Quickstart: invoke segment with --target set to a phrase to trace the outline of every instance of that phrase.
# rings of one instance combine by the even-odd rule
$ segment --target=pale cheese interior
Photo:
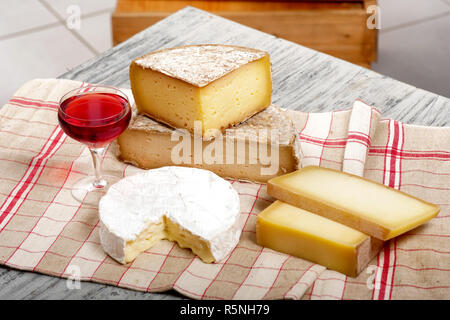
[[[250,116],[270,105],[272,90],[272,86],[269,57],[266,56],[261,59],[247,64],[225,76],[200,89],[201,115],[204,131],[210,129],[216,129],[223,130],[246,119]]]
[[[257,216],[257,240],[259,245],[312,261],[332,269],[354,277],[368,261],[373,254],[359,251],[364,247],[367,251],[371,240],[369,236],[346,226],[280,201],[276,201]],[[359,255],[364,255],[363,260]],[[361,245],[367,242],[366,246]]]
[[[195,120],[201,121],[203,136],[207,137],[214,134],[209,129],[223,130],[246,119],[257,112],[262,110],[270,105],[272,90],[270,63],[269,56],[249,63],[212,82],[204,87],[198,87],[156,71],[144,68],[134,63],[130,66],[130,80],[133,93],[139,113],[146,114],[155,119],[166,123],[176,128],[185,128],[193,133]]]
[[[201,120],[201,114],[200,93],[199,88],[182,81],[150,69],[145,69],[133,63],[130,68],[130,80],[132,92],[139,112],[150,116],[156,119],[164,122],[176,128],[185,128],[193,131],[194,120]]]
[[[193,253],[197,255],[203,261],[207,263],[211,263],[215,261],[208,244],[205,240],[193,234],[176,223],[164,216],[162,222],[158,223],[150,223],[146,229],[141,232],[135,240],[126,242],[125,253],[125,263],[128,263],[134,260],[138,255],[154,246],[158,241],[165,239],[176,242],[182,248],[186,248],[191,249]]]

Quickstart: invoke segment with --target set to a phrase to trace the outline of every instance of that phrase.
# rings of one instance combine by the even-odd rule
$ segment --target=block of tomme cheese
[[[175,165],[196,167],[210,170],[223,177],[258,182],[266,182],[273,177],[297,170],[301,155],[298,139],[292,122],[286,111],[272,105],[239,125],[228,129],[221,135],[207,142],[197,135],[186,132],[182,136],[180,130],[175,130],[140,114],[134,118],[128,128],[117,140],[119,159],[145,169],[157,168],[162,166]]]
[[[238,193],[233,189],[230,183],[209,171],[200,169],[177,167],[164,167],[158,169],[150,170],[127,177],[112,185],[99,202],[100,234],[101,243],[105,251],[113,258],[121,263],[128,263],[132,261],[141,253],[150,248],[160,240],[165,239],[176,241],[181,248],[189,248],[205,262],[210,263],[219,261],[229,254],[239,241],[241,230],[239,223],[240,205]]]
[[[222,131],[227,128],[243,121],[270,105],[272,91],[271,66],[268,52],[249,48],[215,44],[217,45],[195,45],[159,50],[135,59],[130,65],[130,79],[131,87],[139,113],[148,115],[175,128],[184,128],[192,132],[194,131],[194,122],[199,121],[202,126],[202,136],[211,138],[217,130]]]
[[[280,201],[276,201],[257,215],[256,229],[257,243],[262,246],[315,262],[324,266],[352,277],[356,277],[383,246],[383,241],[369,236],[354,229],[299,208]]]
[[[441,209],[437,206],[419,199],[397,190],[364,178],[335,170],[313,166],[309,166],[289,174],[271,179],[268,183],[268,193],[278,199],[314,213],[318,214],[382,240],[387,240],[404,233],[424,223],[437,215]]]

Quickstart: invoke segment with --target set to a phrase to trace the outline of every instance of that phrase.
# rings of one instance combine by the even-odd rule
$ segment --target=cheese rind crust
[[[220,261],[232,250],[239,240],[241,229],[239,225],[239,196],[230,183],[211,172],[201,169],[177,167],[165,167],[157,169],[150,170],[125,178],[114,184],[102,198],[99,203],[100,231],[100,240],[105,251],[113,258],[121,263],[128,263],[135,259],[140,253],[148,249],[161,239],[166,239],[178,242],[180,246],[189,248],[205,262],[213,262]]]
[[[235,150],[235,157],[232,163],[228,163],[225,159],[220,163],[208,163],[204,161],[198,164],[194,163],[194,159],[190,157],[190,163],[175,164],[171,157],[172,150],[179,142],[170,140],[175,130],[145,116],[139,115],[135,116],[127,130],[117,139],[118,151],[118,157],[123,161],[145,169],[150,169],[168,165],[177,165],[197,167],[210,170],[223,177],[264,183],[276,176],[294,171],[298,168],[301,156],[301,150],[294,126],[286,111],[271,104],[270,107],[237,126],[226,130],[224,135],[214,139],[220,139],[224,149],[223,154],[225,158],[227,143],[231,143],[235,146],[241,143],[246,144],[245,159],[237,158],[237,150]],[[271,148],[275,148],[278,153],[278,166],[272,174],[261,174],[261,168],[266,168],[270,165],[261,163],[261,158],[257,159],[256,163],[250,164],[249,147],[251,143],[258,145],[258,151],[263,145],[272,157]],[[202,153],[212,141],[202,141]],[[191,147],[194,143],[191,135]]]
[[[343,224],[382,240],[387,240],[404,233],[422,224],[436,216],[440,210],[438,206],[414,197],[400,191],[361,177],[335,170],[313,166],[309,166],[289,174],[271,179],[268,183],[268,193],[277,199]]]
[[[219,44],[208,44],[204,45],[190,45],[164,49],[151,52],[134,60],[136,64],[143,68],[154,70],[198,87],[204,87],[216,80],[237,69],[249,63],[261,59],[269,54],[265,51],[244,47]]]
[[[195,121],[200,121],[202,125],[202,137],[210,139],[214,136],[209,129],[216,129],[222,131],[247,119],[270,105],[272,90],[272,85],[269,54],[263,51],[242,47],[222,45],[195,45],[167,49],[156,51],[135,59],[130,66],[130,83],[139,113],[147,115],[174,128],[183,128],[193,132]]]
[[[258,214],[256,228],[257,243],[262,246],[312,261],[352,277],[356,277],[360,273],[383,246],[383,242],[346,226],[277,200],[264,210]]]

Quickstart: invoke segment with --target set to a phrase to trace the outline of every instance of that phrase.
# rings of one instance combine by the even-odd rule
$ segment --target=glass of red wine
[[[104,190],[106,186],[118,181],[120,177],[108,176],[102,176],[101,171],[101,165],[103,156],[107,146],[123,132],[128,127],[132,114],[130,105],[127,97],[124,93],[117,89],[112,87],[99,85],[75,89],[68,92],[61,99],[59,104],[58,115],[59,124],[65,133],[70,137],[84,144],[89,148],[93,161],[95,176],[88,176],[76,182],[72,189],[72,194],[75,199],[80,202],[87,203],[88,193],[95,191]],[[97,205],[94,199],[92,204]]]

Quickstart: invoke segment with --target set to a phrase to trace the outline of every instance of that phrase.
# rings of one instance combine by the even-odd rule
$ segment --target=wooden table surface
[[[450,100],[446,98],[395,80],[369,70],[267,34],[258,31],[191,7],[186,7],[121,44],[113,48],[60,76],[62,78],[129,88],[128,67],[133,58],[157,49],[189,44],[210,43],[232,44],[256,48],[268,51],[271,57],[274,87],[273,102],[282,107],[309,112],[320,112],[350,108],[355,99],[359,98],[381,110],[384,118],[390,118],[420,125],[450,126]],[[82,282],[81,289],[67,289],[66,280],[35,273],[18,271],[0,266],[0,299],[182,299],[181,295],[174,291],[159,294],[139,292],[96,283]]]

